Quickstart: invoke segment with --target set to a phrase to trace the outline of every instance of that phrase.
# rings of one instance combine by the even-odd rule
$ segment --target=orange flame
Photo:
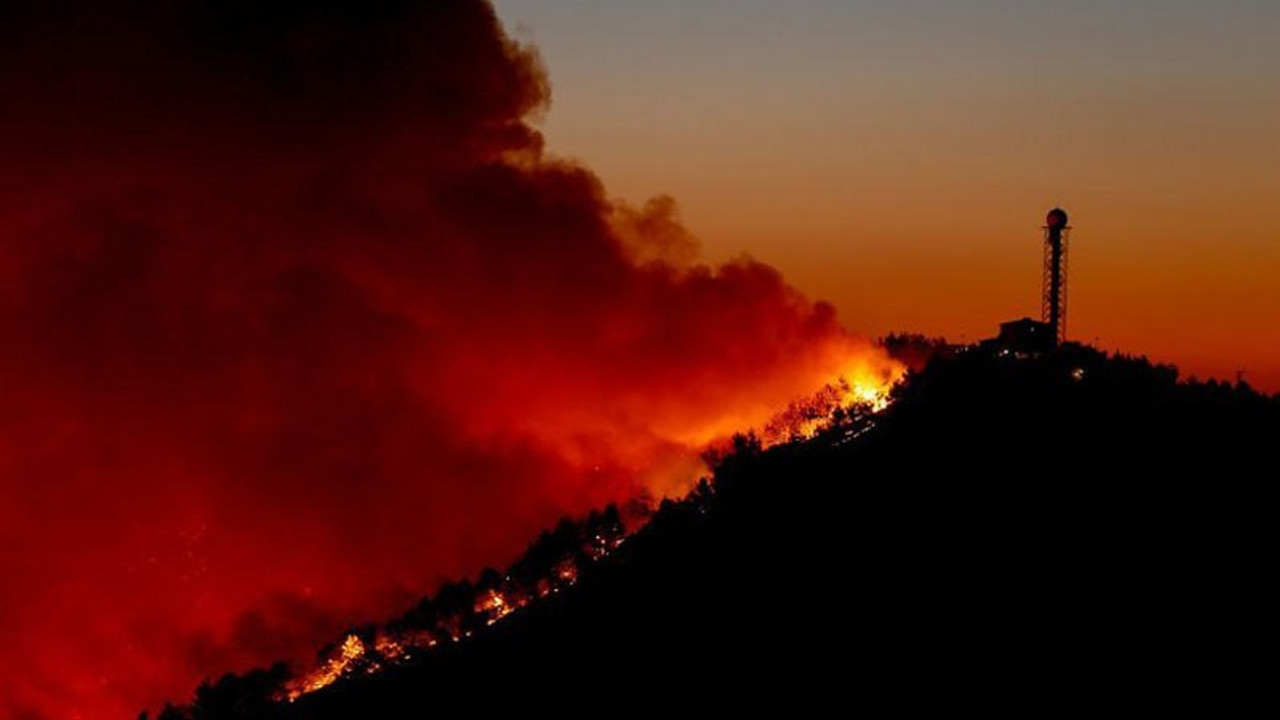
[[[904,375],[905,369],[899,365],[872,364],[861,354],[811,396],[793,402],[765,425],[762,442],[766,447],[792,440],[810,438],[829,426],[837,413],[878,414],[891,404],[891,390]],[[472,636],[472,630],[466,629],[464,619],[455,615],[441,619],[435,633],[419,630],[406,630],[395,634],[385,631],[378,635],[371,648],[355,634],[347,635],[332,657],[289,683],[281,697],[291,702],[332,685],[343,677],[363,671],[366,675],[377,672],[385,665],[409,660],[415,651],[425,651],[437,646],[439,636],[457,642]],[[552,565],[549,576],[535,580],[532,588],[521,588],[507,575],[501,587],[483,590],[472,606],[473,615],[487,626],[492,626],[528,605],[534,598],[546,598],[576,584],[580,568],[574,558],[566,557]],[[620,527],[618,535],[598,532],[587,539],[582,549],[586,558],[593,562],[603,560],[624,544],[627,530]]]
[[[296,680],[288,689],[287,694],[289,700],[320,690],[332,684],[342,677],[354,663],[365,655],[366,649],[364,644],[358,636],[351,634],[345,638],[336,655],[318,668]]]

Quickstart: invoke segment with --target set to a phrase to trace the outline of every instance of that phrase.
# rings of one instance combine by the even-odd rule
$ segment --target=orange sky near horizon
[[[611,194],[634,204],[658,193],[676,197],[687,225],[714,261],[746,253],[775,265],[808,295],[835,303],[846,326],[870,336],[903,329],[968,341],[992,335],[1000,321],[1039,313],[1041,220],[1054,204],[1068,209],[1075,227],[1070,258],[1068,335],[1103,347],[1178,365],[1185,375],[1245,380],[1270,392],[1280,388],[1280,231],[1268,216],[1280,203],[1280,45],[1280,7],[1259,0],[1059,3],[970,0],[965,3],[801,0],[790,3],[661,0],[637,6],[546,0],[497,0],[499,13],[518,38],[538,44],[550,70],[555,102],[543,124],[551,152],[580,160],[599,172]]]

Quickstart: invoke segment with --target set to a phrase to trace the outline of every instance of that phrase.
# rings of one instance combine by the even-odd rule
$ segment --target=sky
[[[678,201],[683,220],[712,260],[747,254],[778,267],[802,291],[834,303],[845,326],[870,336],[907,329],[964,341],[991,336],[1000,321],[1038,314],[1043,213],[1058,204],[1070,211],[1074,230],[1069,260],[1068,336],[1177,365],[1187,374],[1245,380],[1274,392],[1280,388],[1280,231],[1267,215],[1280,204],[1280,43],[1280,4],[1259,0],[793,0],[785,3],[760,0],[496,0],[499,15],[517,38],[536,44],[551,74],[553,102],[541,125],[551,152],[590,164],[613,197],[634,203],[665,193]]]

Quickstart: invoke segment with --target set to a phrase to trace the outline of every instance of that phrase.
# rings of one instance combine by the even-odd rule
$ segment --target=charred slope
[[[730,709],[765,707],[806,714],[833,707],[950,707],[1040,709],[1072,704],[1135,707],[1202,699],[1218,710],[1263,685],[1258,652],[1274,645],[1263,617],[1275,603],[1270,589],[1275,439],[1280,438],[1280,404],[1241,386],[1177,383],[1174,370],[1070,346],[1049,357],[1024,359],[972,350],[934,363],[914,379],[868,432],[851,441],[849,425],[810,441],[762,451],[747,439],[718,465],[714,484],[686,502],[666,504],[650,524],[609,559],[585,570],[573,590],[535,604],[465,641],[376,675],[348,680],[284,706],[252,702],[251,679],[231,678],[204,690],[195,717],[410,718],[453,709],[556,709],[573,716],[669,700]]]

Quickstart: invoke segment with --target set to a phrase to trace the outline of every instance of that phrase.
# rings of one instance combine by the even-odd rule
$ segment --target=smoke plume
[[[753,424],[842,373],[877,374],[885,361],[841,330],[829,305],[807,301],[770,267],[748,260],[708,267],[665,198],[634,209],[613,204],[590,170],[545,156],[534,122],[549,105],[548,83],[535,51],[509,40],[483,0],[144,0],[107,4],[85,0],[26,0],[0,5],[0,577],[0,716],[19,718],[126,718],[166,697],[183,698],[202,677],[307,653],[349,623],[389,614],[440,582],[511,560],[543,526],[608,502],[678,492],[699,473],[698,452],[708,441]]]

